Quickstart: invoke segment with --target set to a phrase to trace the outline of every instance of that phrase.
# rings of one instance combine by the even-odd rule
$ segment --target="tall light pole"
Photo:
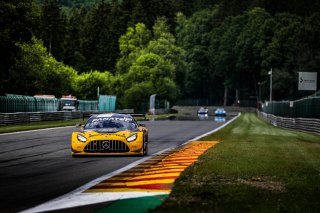
[[[261,82],[258,82],[259,91],[258,92],[259,101],[261,101]]]
[[[269,100],[271,103],[272,99],[272,67],[271,69],[268,73],[270,76],[270,98]]]

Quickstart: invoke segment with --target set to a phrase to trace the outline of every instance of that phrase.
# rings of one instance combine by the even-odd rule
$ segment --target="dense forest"
[[[174,103],[179,100],[192,99],[200,99],[212,104],[233,104],[238,100],[267,100],[269,96],[269,70],[273,69],[273,96],[275,100],[290,100],[300,98],[308,93],[298,92],[298,72],[318,72],[319,79],[320,61],[320,5],[319,1],[277,0],[108,0],[1,0],[0,11],[1,64],[0,89],[1,95],[8,94],[33,95],[38,94],[52,94],[58,97],[67,94],[73,94],[82,99],[97,99],[97,86],[101,94],[118,95],[118,107],[131,107],[139,109],[142,102],[146,102],[151,94],[157,94],[158,98]]]

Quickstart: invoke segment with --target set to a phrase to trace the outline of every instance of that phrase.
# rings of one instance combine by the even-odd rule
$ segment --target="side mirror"
[[[84,126],[85,125],[79,123],[74,126],[78,128],[83,128]]]
[[[139,124],[139,127],[146,127],[146,125],[144,124]]]

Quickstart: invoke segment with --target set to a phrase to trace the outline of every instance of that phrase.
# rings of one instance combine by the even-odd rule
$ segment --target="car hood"
[[[115,137],[126,138],[133,134],[132,133],[131,131],[127,131],[111,132],[103,132],[99,131],[99,132],[92,130],[87,130],[82,133],[88,138],[95,137],[106,137],[110,136]]]

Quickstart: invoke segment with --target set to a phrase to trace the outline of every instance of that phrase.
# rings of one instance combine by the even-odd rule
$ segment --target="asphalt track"
[[[20,133],[0,135],[0,212],[16,212],[25,210],[67,193],[87,183],[92,180],[121,168],[142,158],[140,157],[131,156],[127,157],[96,157],[72,158],[70,153],[70,139],[72,131],[77,129],[74,127],[61,128]],[[161,121],[146,121],[140,123],[145,123],[149,131],[149,154],[151,155],[165,149],[180,145],[193,138],[217,128],[226,122],[216,122],[212,117],[207,120]]]

